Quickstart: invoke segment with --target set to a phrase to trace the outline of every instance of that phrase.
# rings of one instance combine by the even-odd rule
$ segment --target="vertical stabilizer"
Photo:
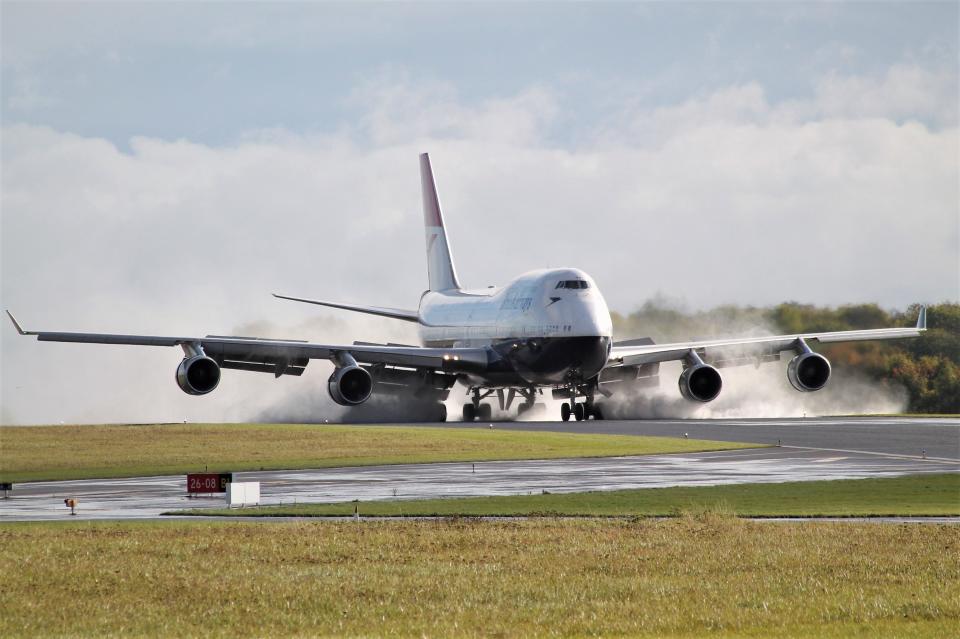
[[[420,156],[420,168],[426,243],[429,289],[435,291],[451,290],[460,288],[451,253],[428,154],[423,152]]]

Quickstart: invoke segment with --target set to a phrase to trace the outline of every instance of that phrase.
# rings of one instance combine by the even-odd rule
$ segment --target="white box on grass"
[[[227,484],[226,498],[228,506],[258,505],[260,501],[260,482],[231,482]]]

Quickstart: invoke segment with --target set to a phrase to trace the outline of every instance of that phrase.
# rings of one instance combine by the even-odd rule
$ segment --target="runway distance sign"
[[[227,490],[227,484],[233,481],[232,473],[192,473],[187,475],[187,492],[192,494],[195,493],[225,493]]]

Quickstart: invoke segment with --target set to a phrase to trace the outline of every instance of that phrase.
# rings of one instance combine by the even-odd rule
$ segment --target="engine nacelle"
[[[345,406],[354,406],[363,403],[370,397],[373,387],[373,381],[369,371],[355,364],[336,368],[328,380],[328,390],[331,397],[336,403]]]
[[[203,395],[209,393],[217,387],[220,379],[220,368],[216,361],[204,355],[198,355],[191,357],[185,357],[177,368],[176,375],[177,385],[186,393],[192,395]]]
[[[831,366],[827,358],[815,352],[809,351],[798,355],[789,362],[787,370],[788,380],[795,389],[802,392],[810,392],[818,390],[825,386],[831,375]]]
[[[684,398],[694,401],[703,402],[710,402],[718,396],[722,388],[722,378],[717,369],[707,364],[700,363],[686,368],[679,378],[679,389]]]

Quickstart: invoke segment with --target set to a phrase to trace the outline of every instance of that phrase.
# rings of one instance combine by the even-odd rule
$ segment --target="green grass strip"
[[[207,470],[211,472],[319,468],[391,464],[640,455],[748,448],[760,446],[755,444],[658,437],[577,434],[456,427],[421,427],[261,424],[168,424],[164,425],[125,425],[0,427],[0,481],[27,481],[168,475]]]
[[[901,525],[802,523],[769,524],[705,514],[666,520],[646,519],[421,520],[249,522],[244,521],[74,522],[0,524],[0,637],[416,637],[827,637],[956,637],[960,608],[960,527],[949,525]]]
[[[360,515],[372,516],[671,516],[693,512],[720,512],[743,516],[937,516],[960,515],[960,473],[947,473],[889,478],[798,482],[770,484],[745,484],[699,487],[678,487],[597,492],[491,497],[379,501],[359,503]],[[324,516],[353,515],[356,503],[345,503],[272,506],[256,508],[183,511],[175,514],[266,516]]]

